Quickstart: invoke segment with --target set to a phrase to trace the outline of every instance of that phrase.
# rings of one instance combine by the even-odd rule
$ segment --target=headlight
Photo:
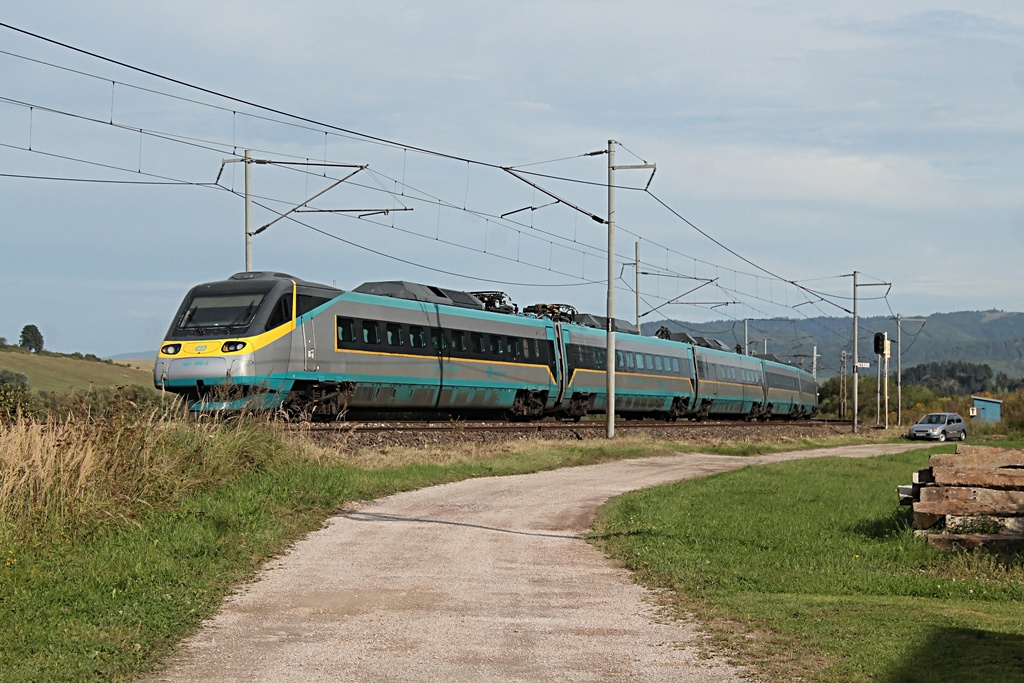
[[[231,342],[227,342],[223,344],[221,351],[226,353],[229,352],[235,352],[240,351],[245,348],[247,342],[237,341],[233,341]]]
[[[176,354],[180,351],[182,344],[178,343],[164,345],[161,349],[161,353],[168,355],[172,355]]]

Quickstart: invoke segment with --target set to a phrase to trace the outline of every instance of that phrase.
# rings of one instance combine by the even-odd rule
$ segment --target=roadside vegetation
[[[426,448],[347,449],[343,440],[326,450],[268,418],[197,420],[186,415],[180,406],[148,402],[116,390],[103,408],[83,404],[45,415],[16,412],[0,418],[0,605],[6,627],[0,630],[0,681],[129,680],[150,669],[219,605],[233,587],[251,578],[260,565],[352,502],[471,477],[513,474],[680,450],[680,445],[639,438],[578,442],[523,441],[489,445],[459,443],[455,425],[452,439]],[[699,447],[704,452],[749,453],[809,447],[811,443],[794,440],[787,444],[721,444]]]
[[[841,433],[826,441],[789,440],[779,443],[678,444],[636,437],[580,442],[525,441],[489,445],[461,443],[453,426],[452,438],[425,448],[348,448],[343,438],[326,450],[268,418],[195,420],[180,405],[146,388],[93,384],[74,392],[33,392],[23,372],[0,369],[0,610],[7,626],[0,630],[0,681],[130,680],[151,669],[208,616],[234,587],[252,578],[261,565],[352,502],[471,477],[512,474],[683,450],[742,455],[853,443],[858,439]],[[666,494],[667,506],[690,510],[691,516],[661,518],[660,503],[642,503],[620,520],[610,508],[601,532],[609,549],[634,565],[646,582],[675,589],[677,604],[708,619],[725,644],[755,661],[770,653],[773,671],[810,672],[827,680],[869,679],[875,650],[855,645],[861,633],[911,631],[902,653],[921,646],[945,651],[928,638],[980,643],[1005,656],[997,634],[1018,639],[1020,622],[1021,565],[1004,557],[936,555],[909,534],[906,512],[896,507],[895,484],[906,482],[924,454],[889,459],[790,464],[690,483],[712,488]],[[699,556],[668,555],[666,560],[650,559],[647,548],[624,545],[645,539],[672,547],[682,539],[702,552]],[[715,538],[734,535],[746,545],[735,553]],[[891,672],[909,659],[879,656]],[[836,540],[816,525],[835,519]],[[859,438],[895,438],[897,434],[871,431]],[[877,584],[887,588],[872,595],[860,592]],[[795,586],[781,583],[791,575],[801,577]],[[815,652],[810,662],[792,652]],[[38,354],[17,353],[33,359],[52,360]],[[854,634],[843,629],[854,619]]]
[[[862,460],[836,459],[791,462],[736,471],[627,494],[608,502],[600,511],[592,540],[627,566],[642,584],[667,591],[666,598],[680,614],[695,614],[711,635],[711,646],[737,654],[736,659],[775,680],[858,681],[1024,681],[1024,555],[981,552],[948,553],[933,550],[913,534],[909,507],[898,507],[895,485],[909,481],[912,472],[927,465],[928,452],[952,452],[953,446],[944,447]]]

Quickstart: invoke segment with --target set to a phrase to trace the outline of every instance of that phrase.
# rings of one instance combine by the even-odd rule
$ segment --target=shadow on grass
[[[913,517],[912,506],[896,506],[889,515],[879,518],[859,521],[850,527],[853,532],[868,539],[877,540],[883,540],[902,533],[912,527]]]
[[[878,679],[885,683],[985,682],[1024,682],[1024,636],[981,630],[954,628],[941,628],[933,631],[924,645],[911,653],[905,660]]]

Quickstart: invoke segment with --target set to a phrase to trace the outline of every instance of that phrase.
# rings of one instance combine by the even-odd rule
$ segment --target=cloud
[[[741,198],[745,200],[790,201],[849,204],[904,211],[959,206],[967,202],[991,205],[1013,205],[1024,199],[1024,190],[1003,191],[977,185],[968,178],[957,177],[938,168],[920,156],[892,154],[855,154],[822,148],[721,145],[707,148],[690,148],[673,155],[662,167],[687,169],[681,172],[669,170],[690,192],[707,196]]]

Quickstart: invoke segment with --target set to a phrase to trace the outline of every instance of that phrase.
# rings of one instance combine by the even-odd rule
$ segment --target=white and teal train
[[[492,293],[473,294],[404,282],[366,283],[348,292],[277,273],[249,272],[192,288],[177,311],[154,365],[155,386],[185,395],[194,411],[271,408],[320,418],[339,419],[392,412],[534,419],[550,416],[575,419],[607,410],[605,319],[577,315],[569,307],[538,305],[520,313]],[[817,410],[817,388],[809,372],[773,360],[737,354],[693,338],[664,334],[665,338],[640,336],[632,326],[616,320],[616,412],[626,418],[694,419],[729,417],[751,419],[811,417]]]

